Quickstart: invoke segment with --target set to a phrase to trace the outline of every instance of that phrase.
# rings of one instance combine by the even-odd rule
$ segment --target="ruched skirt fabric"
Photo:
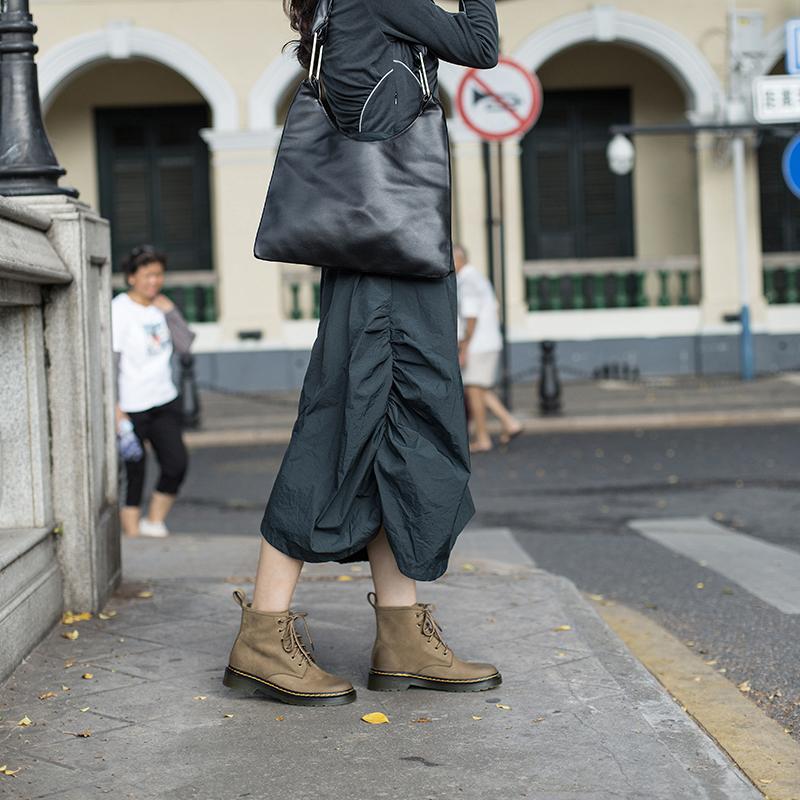
[[[365,547],[383,525],[401,572],[415,580],[432,581],[445,572],[453,543],[475,511],[468,485],[470,461],[461,376],[458,363],[456,332],[457,297],[455,272],[435,280],[395,278],[322,268],[320,292],[320,323],[300,397],[298,416],[263,517],[261,532],[268,542],[291,557],[311,562],[353,560],[365,557]]]

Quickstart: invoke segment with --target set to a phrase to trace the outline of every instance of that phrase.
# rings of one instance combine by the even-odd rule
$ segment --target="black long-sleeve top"
[[[427,46],[425,65],[431,90],[438,95],[437,71],[439,59],[469,67],[492,68],[498,61],[498,27],[494,0],[460,0],[460,11],[452,14],[440,8],[431,0],[334,0],[323,55],[321,78],[328,104],[339,126],[345,131],[373,135],[377,138],[392,135],[407,126],[418,113],[422,96],[419,77],[419,59],[413,43]]]

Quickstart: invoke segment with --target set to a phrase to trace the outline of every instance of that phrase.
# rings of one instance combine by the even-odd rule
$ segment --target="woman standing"
[[[399,278],[322,268],[319,329],[300,398],[298,417],[262,521],[262,545],[252,605],[238,589],[234,594],[242,610],[242,622],[224,678],[228,686],[259,692],[289,703],[319,705],[351,702],[356,695],[350,682],[323,671],[314,661],[294,626],[300,616],[288,610],[303,563],[369,559],[376,593],[369,596],[378,622],[368,686],[375,690],[396,690],[416,686],[447,691],[480,691],[502,682],[494,665],[460,661],[444,642],[429,605],[417,602],[415,580],[433,581],[444,573],[455,539],[475,512],[468,486],[470,463],[456,335],[457,316],[455,272],[440,279]],[[480,68],[494,67],[499,56],[495,0],[461,0],[464,11],[452,15],[426,0],[334,0],[330,13],[321,78],[327,103],[341,131],[365,138],[387,138],[405,129],[419,114],[423,93],[414,44],[427,47],[424,65],[432,92],[436,97],[438,59]],[[309,67],[315,0],[284,0],[292,26],[301,36],[297,54],[301,65]]]
[[[182,439],[182,413],[180,400],[172,377],[171,360],[173,352],[188,353],[194,337],[176,306],[162,292],[167,258],[149,245],[133,249],[122,265],[129,289],[112,300],[112,345],[115,356],[118,391],[116,417],[127,481],[125,505],[120,511],[121,525],[125,534],[161,537],[169,535],[165,522],[187,471],[187,452]],[[150,441],[160,467],[160,476],[151,500],[147,516],[141,520],[140,512],[145,476],[144,441]]]

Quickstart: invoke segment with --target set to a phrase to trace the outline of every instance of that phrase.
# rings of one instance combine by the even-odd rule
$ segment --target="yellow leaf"
[[[281,722],[285,720],[285,716],[281,715],[280,715],[275,718],[277,722],[278,721]]]
[[[202,695],[198,695],[193,697],[193,700],[198,701],[203,701],[207,699],[207,696]]]
[[[545,720],[545,718],[544,716],[540,716],[534,719],[533,718],[533,723],[539,723]]]
[[[63,637],[70,640],[76,640],[79,636],[79,632],[74,629],[69,631],[61,633]]]
[[[112,610],[107,612],[100,612],[97,616],[102,620],[107,620],[112,618],[117,615],[117,611]]]
[[[27,727],[31,725],[32,724],[32,720],[26,715],[18,722],[18,726]]]
[[[424,717],[420,717],[412,721],[414,723],[428,723],[432,722],[431,718]]]
[[[56,692],[50,691],[48,691],[43,693],[38,696],[40,700],[44,700],[52,698],[57,696]]]
[[[228,718],[233,718],[234,716],[235,715],[231,713],[227,713],[223,715],[225,716],[223,717]]]
[[[552,630],[556,632],[569,631],[573,628],[570,625],[566,624],[553,628]]]
[[[472,718],[473,720],[478,721],[482,719],[482,717],[480,716],[473,715]]]
[[[505,710],[511,710],[511,707],[508,705],[497,703],[496,706],[498,709]]]
[[[704,589],[705,588],[705,584],[702,582],[697,582],[696,584],[696,588],[700,590]]]
[[[143,599],[148,599],[153,597],[153,592],[148,590],[145,590],[138,592],[136,596]]]
[[[477,567],[474,565],[470,563],[463,563],[461,566],[462,571],[469,572],[473,572],[477,571]]]
[[[759,779],[759,783],[762,784],[767,785],[772,783],[774,779]]]
[[[81,713],[83,713],[87,712],[90,708],[91,707],[84,707],[79,709]]]
[[[7,765],[2,765],[0,768],[0,774],[7,776],[15,776],[19,771],[20,773],[21,768],[14,770],[8,768]]]
[[[337,577],[337,581],[342,582],[348,582],[353,580],[353,577],[349,575],[340,575]]]
[[[738,684],[737,688],[744,693],[748,693],[751,691],[751,687],[750,682],[746,680]]]
[[[363,715],[361,718],[364,722],[375,725],[380,724],[389,723],[389,719],[384,713],[380,712],[373,712]]]
[[[94,674],[86,672],[88,673],[84,673],[82,676],[83,679],[89,680],[93,679],[93,675]]]
[[[589,598],[594,601],[599,602],[603,600],[604,599],[604,595],[600,594],[588,594]]]
[[[70,611],[66,611],[62,616],[61,624],[70,625],[82,621],[88,620],[92,618],[92,614],[89,612],[74,613]]]
[[[82,731],[75,735],[81,738],[87,738],[91,736],[92,735],[91,730],[87,729],[86,729]]]
[[[75,665],[75,660],[73,659],[68,659],[68,660],[64,662],[64,668],[66,669],[71,667]]]
[[[63,685],[62,686],[62,691],[70,691],[70,687]]]

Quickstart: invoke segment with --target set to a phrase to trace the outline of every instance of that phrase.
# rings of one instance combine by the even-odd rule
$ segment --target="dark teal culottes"
[[[461,376],[457,353],[457,305],[455,272],[435,280],[394,278],[323,268],[320,291],[320,323],[300,397],[297,419],[263,517],[261,532],[268,542],[291,557],[311,562],[352,560],[365,557],[364,549],[383,524],[401,572],[415,580],[432,581],[444,573],[454,541],[475,511],[468,485],[470,461]]]

